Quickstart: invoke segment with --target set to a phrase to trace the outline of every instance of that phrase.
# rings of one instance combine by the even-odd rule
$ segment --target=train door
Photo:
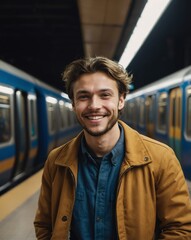
[[[15,133],[16,153],[16,161],[14,169],[13,177],[15,177],[23,172],[28,154],[29,141],[28,134],[28,123],[27,104],[27,95],[21,91],[17,90],[15,93]]]
[[[175,152],[177,157],[180,159],[181,155],[181,137],[182,131],[181,133],[182,114],[182,106],[181,108],[182,102],[182,93],[180,88],[174,88],[170,93],[170,100],[169,111],[170,109],[169,116],[169,142],[170,146],[174,149]]]
[[[13,89],[11,88],[0,85],[0,188],[11,179],[12,173],[13,168],[15,160],[15,146],[13,136],[14,136],[13,127],[13,120],[14,116],[13,111]]]
[[[146,132],[147,136],[148,136],[152,138],[154,137],[154,125],[155,109],[155,98],[153,94],[152,96],[148,96],[146,99],[145,105],[146,113]]]

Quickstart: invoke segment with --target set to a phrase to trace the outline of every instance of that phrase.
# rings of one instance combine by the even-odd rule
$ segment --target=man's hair
[[[98,72],[102,72],[104,73],[114,80],[115,80],[118,86],[119,95],[123,94],[125,99],[126,94],[129,92],[129,86],[131,82],[132,78],[122,66],[116,62],[109,59],[105,57],[99,57],[101,56],[93,58],[88,58],[76,60],[71,63],[67,66],[66,66],[65,70],[62,75],[64,82],[65,80],[66,86],[66,90],[70,99],[73,100],[73,85],[75,81],[79,79],[81,75],[85,74],[89,74]]]

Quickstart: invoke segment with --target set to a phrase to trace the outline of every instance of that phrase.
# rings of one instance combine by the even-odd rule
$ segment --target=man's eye
[[[110,97],[110,94],[106,93],[105,93],[101,95],[102,98],[106,98]]]
[[[88,98],[88,96],[86,95],[82,95],[78,97],[78,99],[83,100]]]

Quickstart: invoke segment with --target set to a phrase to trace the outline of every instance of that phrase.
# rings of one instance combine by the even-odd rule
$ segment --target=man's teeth
[[[89,116],[88,119],[93,120],[97,120],[103,118],[103,116]]]

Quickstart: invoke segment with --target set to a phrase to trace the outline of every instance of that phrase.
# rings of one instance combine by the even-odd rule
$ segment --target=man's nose
[[[97,109],[101,107],[101,102],[98,96],[92,96],[90,99],[88,107],[90,109]]]

